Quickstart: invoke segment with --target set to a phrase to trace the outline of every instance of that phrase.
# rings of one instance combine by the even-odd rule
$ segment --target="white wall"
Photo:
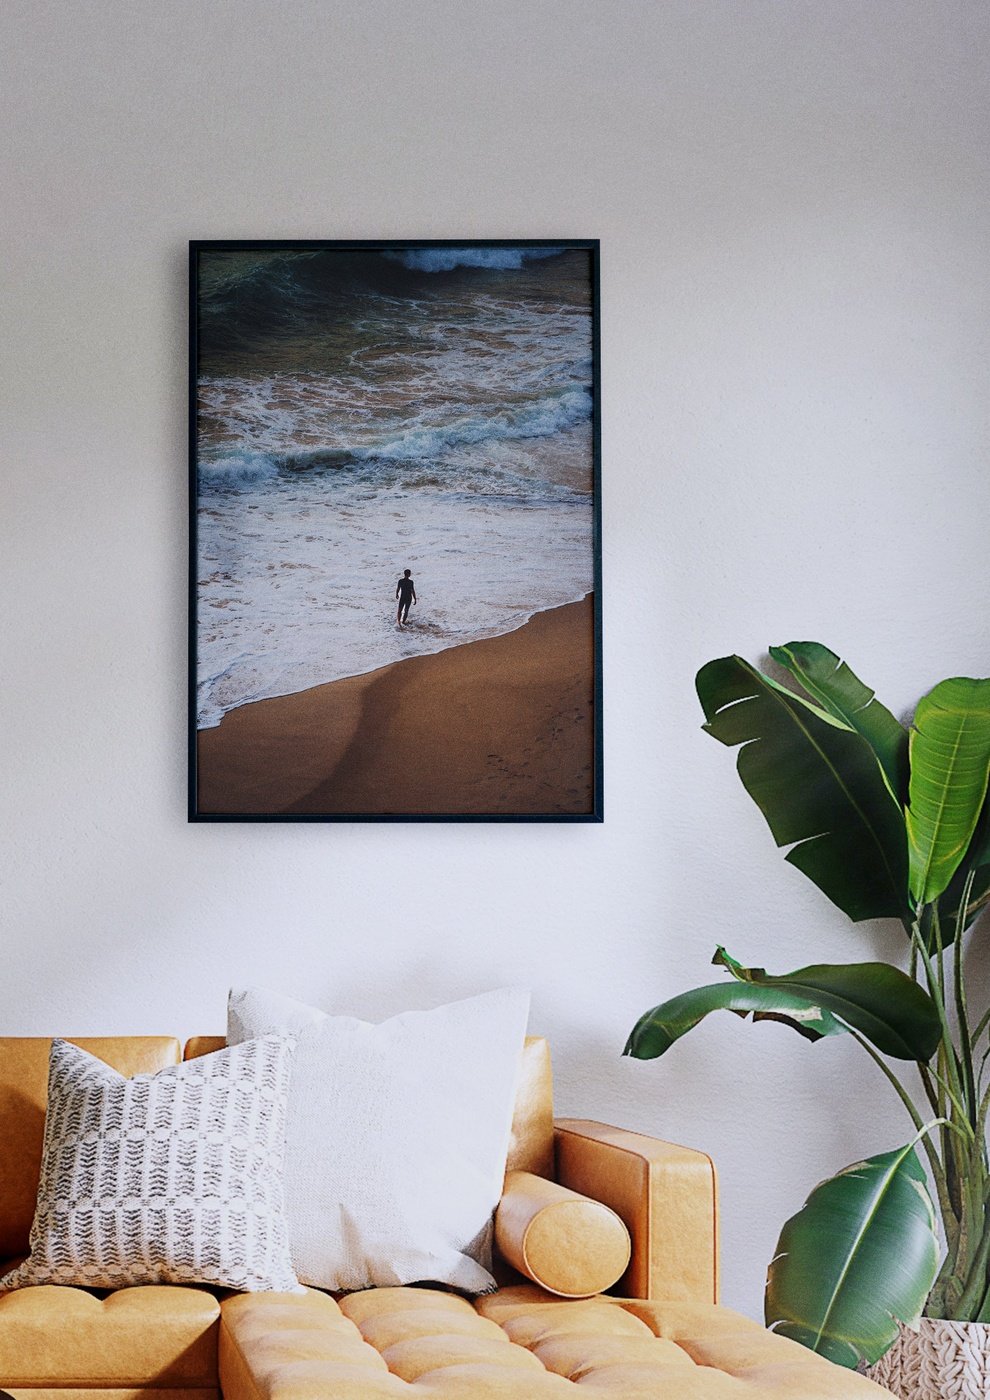
[[[692,676],[704,660],[734,650],[757,660],[768,643],[811,636],[836,648],[901,712],[944,673],[988,673],[986,599],[990,14],[981,0],[485,0],[293,0],[5,0],[0,15],[4,75],[2,421],[3,721],[4,772],[0,1027],[8,1033],[220,1030],[229,981],[249,978],[372,1018],[511,981],[534,987],[533,1028],[553,1038],[560,1107],[700,1144],[717,1155],[723,1182],[726,1301],[759,1315],[764,1270],[781,1222],[830,1169],[905,1139],[905,1126],[875,1073],[845,1044],[805,1045],[784,1028],[714,1019],[655,1065],[620,1060],[625,1033],[646,1006],[705,979],[714,943],[775,968],[897,951],[891,928],[851,928],[779,855],[733,773],[733,756],[701,734]],[[187,826],[185,821],[185,242],[189,237],[600,236],[603,245],[606,823],[602,826]]]

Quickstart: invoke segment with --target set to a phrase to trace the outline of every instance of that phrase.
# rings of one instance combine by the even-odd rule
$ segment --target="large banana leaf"
[[[700,670],[695,684],[707,719],[705,729],[726,746],[742,745],[736,766],[745,787],[761,809],[779,846],[790,846],[786,859],[806,874],[852,920],[896,916],[910,929],[910,911],[907,898],[907,852],[903,813],[892,796],[870,744],[861,735],[775,684],[738,656],[715,659]]]
[[[770,656],[792,674],[806,691],[832,716],[860,734],[871,746],[886,778],[892,794],[900,802],[906,801],[908,782],[908,732],[888,709],[877,700],[875,692],[868,688],[835,653],[817,642],[790,642],[781,647],[770,647]]]
[[[958,923],[959,908],[970,871],[975,875],[970,891],[964,927],[968,928],[990,902],[990,797],[985,802],[969,850],[953,875],[945,891],[938,897],[937,906],[942,947],[949,946],[953,941]],[[933,905],[922,911],[921,928],[931,952],[935,947],[932,914]]]
[[[854,1164],[817,1187],[797,1214],[785,1223],[769,1272],[764,1306],[768,1327],[851,1369],[863,1360],[872,1364],[887,1350],[897,1335],[899,1321],[915,1324],[937,1274],[939,1256],[934,1211],[914,1144]]]
[[[986,798],[990,768],[990,679],[975,680],[955,677],[940,682],[917,706],[910,741],[909,807],[906,814],[911,896],[919,907],[931,903],[944,892],[967,854]]]
[[[941,1033],[936,1009],[927,993],[900,970],[883,963],[814,966],[778,976],[741,966],[720,948],[713,959],[731,971],[735,982],[709,985],[681,994],[646,1013],[632,1030],[623,1053],[642,1059],[657,1058],[714,1010],[731,1010],[743,1016],[752,1013],[754,1020],[772,1019],[784,1022],[812,1041],[844,1032],[849,1026],[858,1030],[882,1053],[900,1059],[927,1062],[935,1052]]]
[[[934,1055],[941,1039],[941,1024],[935,1002],[919,984],[897,968],[881,962],[809,966],[788,974],[772,975],[762,968],[745,968],[719,946],[712,962],[725,967],[734,977],[743,982],[796,992],[817,1000],[834,1015],[863,1034],[883,1055],[926,1063]]]
[[[713,1011],[730,1010],[744,1017],[752,1013],[754,1021],[773,1020],[789,1025],[807,1039],[814,1041],[830,1035],[843,1034],[847,1029],[822,1006],[801,994],[784,990],[729,982],[707,985],[677,996],[654,1008],[639,1019],[629,1036],[623,1053],[641,1059],[650,1059],[660,1057],[679,1039]]]

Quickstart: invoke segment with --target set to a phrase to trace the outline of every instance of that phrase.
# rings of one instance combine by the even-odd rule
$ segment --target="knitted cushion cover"
[[[231,992],[228,1016],[229,1043],[278,1029],[298,1036],[288,1104],[285,1191],[293,1265],[302,1283],[340,1291],[434,1280],[476,1294],[495,1288],[490,1270],[493,1213],[501,1194],[529,1002],[528,991],[503,989],[424,1012],[408,1012],[376,1025],[345,1016],[332,1016],[275,993],[250,988]]]
[[[80,1048],[58,1038],[52,1042],[42,1167],[28,1260],[0,1281],[2,1289],[48,1283],[113,1288],[143,1283],[204,1283],[248,1291],[300,1291],[289,1258],[282,1183],[287,1092],[295,1042],[291,1037],[271,1036],[130,1080]]]

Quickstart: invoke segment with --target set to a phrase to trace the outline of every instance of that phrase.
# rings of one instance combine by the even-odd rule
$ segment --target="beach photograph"
[[[602,820],[597,242],[468,243],[200,242],[191,245],[190,453],[191,457],[190,818],[196,820]]]

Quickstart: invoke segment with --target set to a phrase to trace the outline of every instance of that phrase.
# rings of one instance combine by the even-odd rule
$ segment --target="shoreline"
[[[590,590],[566,603],[539,609],[525,616],[522,620],[506,630],[494,633],[489,637],[476,638],[469,642],[456,643],[453,647],[442,646],[436,651],[426,651],[359,671],[294,690],[242,701],[223,712],[215,723],[204,725],[198,723],[196,733],[200,734],[219,727],[225,717],[246,706],[273,700],[287,699],[294,695],[300,694],[344,681],[362,680],[406,661],[440,654],[446,650],[453,650],[461,646],[472,645],[478,641],[491,641],[518,631],[544,612],[552,612],[571,603],[579,603],[594,598],[594,591]]]
[[[594,783],[594,629],[593,594],[581,600],[539,612],[510,632],[403,659],[369,672],[329,682],[293,694],[243,704],[225,714],[218,726],[198,731],[198,811],[205,815],[325,814],[330,815],[588,814],[592,811]]]

